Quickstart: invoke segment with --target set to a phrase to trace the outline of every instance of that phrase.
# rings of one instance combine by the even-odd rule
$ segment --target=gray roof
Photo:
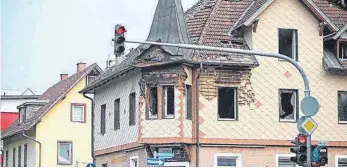
[[[325,48],[324,50],[323,65],[326,71],[327,70],[329,72],[340,75],[347,75],[347,68],[344,67],[339,61],[336,57],[336,55],[330,51],[331,50]]]
[[[1,95],[0,98],[1,96],[1,100],[13,100],[28,99],[38,99],[40,95]]]

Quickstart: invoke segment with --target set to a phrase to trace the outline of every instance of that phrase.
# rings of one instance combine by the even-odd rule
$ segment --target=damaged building
[[[304,96],[304,84],[298,71],[289,63],[282,60],[248,55],[157,46],[143,44],[130,52],[120,64],[112,66],[81,91],[86,94],[94,94],[93,109],[93,145],[95,162],[99,166],[146,166],[146,159],[157,157],[158,153],[168,152],[173,153],[174,157],[165,159],[165,166],[256,166],[260,167],[295,166],[289,159],[292,155],[289,150],[291,145],[290,140],[297,135],[296,121],[303,115],[300,109],[300,102]],[[283,54],[299,62],[304,68],[311,83],[312,94],[320,103],[320,110],[314,118],[319,125],[312,137],[314,143],[321,140],[329,141],[329,166],[338,166],[346,163],[347,152],[347,76],[347,34],[347,12],[327,3],[323,0],[245,0],[241,1],[223,0],[200,0],[184,13],[180,0],[159,0],[147,40],[159,42],[193,44],[251,50],[259,50]]]

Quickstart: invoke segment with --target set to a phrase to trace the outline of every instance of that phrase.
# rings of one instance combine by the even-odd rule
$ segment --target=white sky
[[[24,90],[29,87],[36,91],[43,91],[54,84],[59,81],[60,73],[67,73],[72,74],[76,72],[76,63],[82,61],[87,62],[88,65],[95,62],[104,69],[108,55],[113,58],[113,49],[110,43],[113,35],[114,25],[118,23],[126,26],[127,30],[127,39],[145,40],[148,34],[158,0],[1,0],[1,89]],[[199,0],[181,0],[185,11]],[[127,48],[135,47],[138,45],[131,44],[127,44]]]

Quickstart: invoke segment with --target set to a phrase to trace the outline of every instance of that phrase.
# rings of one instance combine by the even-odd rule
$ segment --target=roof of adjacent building
[[[342,9],[338,7],[333,4],[330,3],[326,0],[312,0],[319,8],[320,9],[325,13],[334,24],[339,28],[343,27],[346,23],[347,25],[347,11]]]
[[[37,124],[44,115],[57,103],[64,98],[67,93],[79,82],[93,70],[95,69],[99,71],[101,74],[102,70],[97,64],[92,64],[83,70],[83,71],[76,73],[68,78],[57,83],[51,87],[46,90],[38,99],[38,100],[42,100],[44,101],[48,100],[48,102],[41,107],[33,116],[24,122],[23,123],[19,123],[18,119],[9,127],[4,131],[2,133],[1,137],[2,139],[13,135],[21,132],[25,130],[28,130]]]
[[[37,99],[41,96],[39,95],[1,95],[0,98],[1,96],[1,100],[14,100],[29,99]]]

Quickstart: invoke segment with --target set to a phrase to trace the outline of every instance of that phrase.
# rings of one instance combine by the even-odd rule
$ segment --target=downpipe
[[[93,162],[94,163],[95,163],[94,148],[94,102],[93,98],[87,96],[86,93],[83,93],[83,96],[91,101],[92,105],[91,110],[92,117],[91,115],[91,132],[92,130],[91,135],[91,154]]]
[[[202,61],[200,64],[200,67],[197,72],[196,85],[196,167],[199,167],[199,163],[200,147],[200,139],[199,134],[200,130],[199,123],[199,104],[200,104],[199,100],[199,96],[200,76],[201,72],[203,68]]]
[[[41,161],[42,147],[40,146],[42,146],[41,142],[37,140],[34,138],[30,137],[27,135],[25,133],[26,130],[25,129],[22,133],[23,136],[33,141],[34,141],[39,144],[39,167],[41,167]]]

